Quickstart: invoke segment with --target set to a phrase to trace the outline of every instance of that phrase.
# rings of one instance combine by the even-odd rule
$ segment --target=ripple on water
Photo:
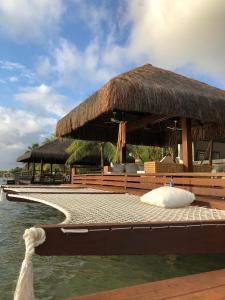
[[[78,295],[125,286],[178,276],[212,270],[221,268],[225,268],[225,255],[197,255],[193,256],[136,256],[84,257],[80,256],[76,257],[44,257],[34,256],[34,281],[36,295],[36,299],[47,300],[57,300],[74,295]],[[64,215],[54,209],[41,204],[17,203],[5,201],[0,203],[0,257],[1,261],[0,284],[0,300],[11,300],[16,281],[24,254],[24,244],[22,237],[24,230],[30,227],[34,224],[47,223],[58,223],[64,220]]]

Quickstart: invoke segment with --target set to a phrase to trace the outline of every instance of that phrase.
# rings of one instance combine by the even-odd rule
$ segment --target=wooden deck
[[[169,299],[178,300],[225,300],[225,269],[220,270],[202,273],[188,276],[180,277],[143,284],[137,285],[130,287],[111,290],[89,295],[77,297],[68,298],[65,300],[165,300]]]
[[[76,185],[83,185],[94,188],[118,192],[124,192],[137,195],[142,195],[150,190],[160,187],[171,182],[177,187],[190,191],[196,195],[196,200],[194,204],[225,210],[225,173],[184,173],[161,173],[139,174],[130,174],[126,173],[122,174],[94,175],[90,174],[82,175],[74,175],[71,180],[72,186],[76,187]]]
[[[143,255],[157,254],[158,255],[173,254],[225,253],[225,212],[202,207],[192,206],[185,208],[173,210],[168,210],[161,208],[155,208],[140,202],[140,198],[132,195],[105,192],[98,190],[79,188],[75,189],[67,188],[50,188],[38,187],[32,188],[28,187],[5,187],[3,191],[7,193],[7,199],[11,201],[33,201],[49,205],[63,212],[67,216],[64,224],[35,225],[44,229],[46,234],[46,241],[35,249],[35,252],[40,255]]]

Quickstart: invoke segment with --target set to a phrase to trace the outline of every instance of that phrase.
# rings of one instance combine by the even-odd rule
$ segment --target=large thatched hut
[[[68,136],[75,138],[91,140],[111,141],[114,142],[118,139],[118,123],[126,121],[126,142],[133,144],[156,145],[161,146],[176,143],[183,143],[184,163],[190,171],[191,167],[191,140],[212,140],[221,142],[225,140],[225,93],[224,91],[206,84],[151,65],[147,64],[117,76],[109,81],[100,89],[88,98],[59,121],[57,125],[56,132],[57,136],[63,137]]]

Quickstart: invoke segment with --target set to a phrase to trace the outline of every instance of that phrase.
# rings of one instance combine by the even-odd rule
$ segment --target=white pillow
[[[141,196],[141,201],[149,204],[155,206],[167,208],[179,208],[184,207],[191,204],[195,199],[195,195],[192,193],[183,189],[167,186],[162,186],[164,187],[157,188]]]

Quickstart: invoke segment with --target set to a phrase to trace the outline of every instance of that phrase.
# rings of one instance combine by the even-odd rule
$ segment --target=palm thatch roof
[[[206,84],[169,71],[147,64],[115,77],[108,82],[100,89],[75,108],[58,122],[56,130],[56,135],[61,137],[66,136],[71,136],[75,138],[91,140],[111,141],[115,142],[117,138],[118,128],[118,124],[110,121],[114,117],[119,120],[124,120],[128,122],[134,122],[140,120],[143,116],[152,115],[160,115],[167,116],[166,120],[155,125],[150,124],[141,129],[131,132],[127,134],[127,142],[134,144],[145,144],[160,145],[165,144],[170,134],[167,129],[175,119],[182,117],[192,118],[193,136],[197,140],[200,136],[206,138],[212,135],[219,141],[225,140],[225,91],[219,89]],[[215,127],[218,131],[215,137]]]
[[[21,156],[17,158],[17,162],[32,162],[39,163],[41,162],[46,163],[65,164],[66,160],[68,159],[69,155],[66,151],[66,149],[70,146],[73,141],[72,139],[63,139],[61,140],[59,139],[43,145],[30,151],[25,153]]]

